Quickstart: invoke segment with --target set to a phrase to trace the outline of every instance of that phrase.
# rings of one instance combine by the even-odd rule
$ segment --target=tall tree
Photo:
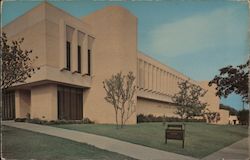
[[[217,85],[216,90],[217,90],[216,95],[218,95],[220,97],[225,97],[225,98],[230,94],[234,92],[235,93],[241,96],[242,96],[242,100],[247,103],[249,102],[248,97],[248,83],[249,77],[248,79],[249,69],[248,70],[249,63],[249,59],[245,64],[239,65],[235,67],[231,65],[219,69],[219,75],[215,75],[215,77],[209,82],[209,86],[213,85],[211,84],[215,84]]]
[[[134,83],[135,82],[135,78],[132,72],[130,72],[126,75],[122,75],[121,71],[115,75],[112,75],[112,77],[103,81],[103,86],[106,92],[105,100],[109,103],[111,103],[112,104],[115,111],[115,118],[117,127],[118,129],[119,122],[118,117],[119,119],[119,112],[120,114],[120,124],[121,128],[122,128],[128,119],[132,116],[135,111],[135,95],[136,87]]]
[[[173,96],[172,98],[173,102],[177,104],[177,109],[176,114],[178,114],[183,120],[184,118],[187,119],[192,118],[196,116],[203,116],[204,112],[205,107],[206,109],[207,103],[201,101],[200,98],[205,96],[203,95],[205,95],[207,91],[206,91],[198,85],[192,84],[187,80],[179,83],[178,84],[180,91]]]
[[[249,125],[249,110],[243,110],[245,109],[241,110],[238,112],[238,117],[240,124],[245,125]]]
[[[33,73],[35,73],[36,69],[39,69],[39,67],[35,67],[32,65],[34,60],[38,58],[37,56],[36,58],[32,60],[29,55],[32,53],[32,50],[22,50],[21,46],[22,42],[23,44],[24,38],[22,38],[19,40],[13,40],[10,44],[5,33],[3,33],[1,37],[0,46],[1,52],[0,57],[2,62],[1,63],[2,70],[1,81],[1,89],[5,90],[10,87],[14,84],[19,83],[23,83],[28,78],[30,78]]]

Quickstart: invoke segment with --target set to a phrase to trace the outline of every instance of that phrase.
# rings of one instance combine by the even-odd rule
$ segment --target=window
[[[68,40],[66,43],[66,69],[69,70],[71,69],[71,62],[70,64],[71,60],[71,44]]]
[[[78,73],[81,73],[81,46],[78,45]]]
[[[86,74],[90,75],[91,73],[91,51],[92,50],[88,49],[88,73]]]

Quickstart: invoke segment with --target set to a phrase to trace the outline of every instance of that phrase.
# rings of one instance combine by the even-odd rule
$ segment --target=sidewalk
[[[249,151],[250,147],[250,138],[248,137],[249,138],[245,138],[233,144],[218,151],[202,159],[203,160],[250,160],[249,155],[250,155]]]
[[[9,121],[3,121],[2,124],[8,126],[14,127],[31,131],[59,137],[63,138],[82,143],[84,143],[95,146],[95,147],[125,155],[136,159],[143,160],[197,160],[195,158],[177,154],[160,150],[155,149],[148,147],[130,143],[102,136],[76,131],[53,127],[48,126],[44,125],[40,125],[28,123]]]

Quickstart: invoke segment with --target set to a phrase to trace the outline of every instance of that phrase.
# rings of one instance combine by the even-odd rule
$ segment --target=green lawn
[[[3,126],[3,157],[7,159],[19,159],[17,160],[26,159],[33,159],[40,160],[38,159],[47,160],[77,160],[81,159],[102,160],[111,160],[115,159],[124,160],[131,160],[133,159],[119,154],[103,150],[97,148],[86,144],[83,144],[60,138],[32,132],[14,128],[10,127]]]
[[[122,129],[116,129],[114,125],[88,124],[76,124],[54,125],[52,126],[68,129],[76,130],[105,136],[117,139],[147,146],[163,150],[177,153],[194,157],[201,158],[214,152],[235,142],[247,136],[247,127],[243,126],[216,125],[202,123],[186,123],[186,128],[185,149],[181,149],[181,141],[172,140],[168,141],[168,144],[164,144],[164,128],[166,127],[161,124],[163,123],[142,123],[135,125],[129,125]]]

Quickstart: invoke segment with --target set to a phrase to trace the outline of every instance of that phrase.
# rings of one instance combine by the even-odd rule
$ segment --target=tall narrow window
[[[78,73],[81,73],[81,46],[78,45]]]
[[[71,44],[68,40],[66,43],[66,69],[69,70],[71,69],[71,62],[70,64],[71,60]]]
[[[92,50],[88,49],[88,73],[86,74],[90,75],[91,73],[91,51]]]

